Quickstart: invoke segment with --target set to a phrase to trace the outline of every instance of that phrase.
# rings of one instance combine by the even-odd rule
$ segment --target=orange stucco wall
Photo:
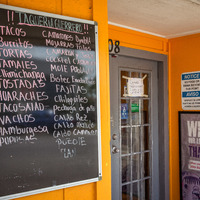
[[[89,20],[93,20],[98,22],[99,44],[100,75],[101,115],[101,126],[102,154],[102,168],[103,180],[98,182],[55,191],[19,198],[21,200],[101,200],[107,200],[111,199],[111,178],[110,149],[109,151],[110,145],[110,126],[109,119],[110,115],[109,110],[109,83],[108,50],[108,45],[107,40],[108,36],[107,17],[107,1],[105,0],[97,1],[99,0],[78,0],[74,1],[54,0],[47,0],[43,1],[37,0],[0,0],[0,3],[3,4],[36,10],[45,12],[52,13]]]
[[[169,70],[170,68],[169,77],[170,83],[169,98],[170,104],[169,108],[170,110],[169,114],[170,118],[169,120],[170,128],[170,169],[171,173],[170,186],[171,193],[170,198],[172,200],[180,200],[179,185],[179,148],[178,115],[178,111],[182,111],[181,98],[181,74],[185,72],[200,71],[200,61],[199,57],[200,47],[200,34],[194,34],[196,35],[187,36],[169,40],[170,47],[169,52],[170,50],[170,63]]]
[[[26,197],[17,200],[111,200],[111,173],[110,150],[110,114],[109,97],[110,93],[109,88],[109,73],[108,50],[108,38],[115,40],[119,40],[121,46],[144,50],[169,55],[169,111],[170,143],[170,200],[179,200],[180,196],[179,191],[179,154],[178,150],[179,146],[178,129],[178,111],[182,110],[181,105],[181,73],[195,71],[199,71],[200,60],[199,57],[198,52],[200,52],[200,34],[168,40],[166,39],[110,25],[108,27],[107,14],[107,0],[78,0],[74,1],[54,0],[47,0],[43,1],[37,0],[0,0],[0,3],[10,5],[41,11],[97,21],[99,30],[99,50],[100,72],[101,117],[102,147],[102,158],[103,180],[98,182],[50,192]]]
[[[109,88],[109,78],[108,45],[108,38],[115,40],[120,40],[122,46],[125,46],[133,48],[146,50],[159,53],[167,54],[168,52],[167,40],[157,37],[112,26],[108,28],[107,11],[107,0],[78,0],[74,1],[54,0],[47,0],[43,1],[37,0],[0,0],[0,3],[3,4],[36,10],[51,13],[97,21],[98,22],[99,46],[100,81],[101,120],[102,160],[102,164],[103,180],[98,182],[55,191],[20,198],[17,200],[111,200],[111,173],[110,150],[110,114],[109,97],[110,93]]]

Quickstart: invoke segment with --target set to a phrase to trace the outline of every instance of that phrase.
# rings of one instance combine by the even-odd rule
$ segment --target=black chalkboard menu
[[[101,180],[100,123],[99,89],[98,54],[97,26],[95,22],[67,17],[2,5],[0,5],[0,164],[0,199],[9,199],[63,188]]]

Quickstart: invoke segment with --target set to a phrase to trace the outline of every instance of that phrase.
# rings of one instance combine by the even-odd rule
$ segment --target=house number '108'
[[[120,43],[121,42],[117,40],[116,42],[115,40],[113,45],[113,40],[111,39],[109,39],[108,43],[109,41],[109,52],[112,52],[114,48],[114,53],[119,53],[120,51],[120,46],[119,48]]]

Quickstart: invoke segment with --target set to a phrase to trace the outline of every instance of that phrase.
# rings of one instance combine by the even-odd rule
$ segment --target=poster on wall
[[[200,198],[200,112],[186,112],[182,111],[184,112],[179,112],[179,139],[180,145],[179,143],[180,151],[180,176],[181,200],[199,200]]]
[[[185,110],[200,110],[200,73],[199,71],[197,72],[191,72],[183,73],[181,76],[181,89],[182,95],[181,93],[182,99],[182,109]]]

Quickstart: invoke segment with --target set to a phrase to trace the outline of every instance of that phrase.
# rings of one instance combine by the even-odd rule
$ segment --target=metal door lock
[[[113,134],[112,137],[113,140],[117,140],[118,136],[117,138],[117,134]]]
[[[119,149],[117,147],[113,145],[112,148],[112,153],[114,154],[119,153]]]

